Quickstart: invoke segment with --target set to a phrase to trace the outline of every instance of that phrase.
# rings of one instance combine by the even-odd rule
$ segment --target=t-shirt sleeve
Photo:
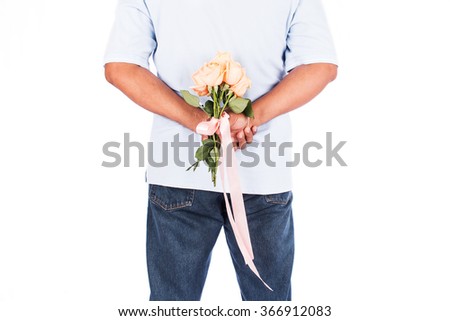
[[[322,5],[321,0],[299,0],[298,6],[294,13],[289,29],[287,37],[287,46],[285,54],[285,67],[287,72],[300,65],[314,63],[332,63],[337,65],[337,61],[335,49],[331,34],[328,25],[325,13]]]
[[[115,21],[112,28],[103,62],[105,63],[114,62],[123,62],[136,64],[145,68],[149,69],[149,58],[156,47],[156,39],[153,25],[150,14],[144,0],[119,0],[116,11]]]

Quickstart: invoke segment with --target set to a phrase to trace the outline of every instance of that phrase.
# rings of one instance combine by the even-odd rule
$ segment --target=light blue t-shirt
[[[230,0],[226,1],[206,0],[120,0],[106,53],[104,62],[126,62],[149,68],[149,59],[153,58],[157,71],[157,76],[176,92],[193,86],[192,74],[220,51],[230,52],[233,58],[243,66],[253,85],[244,96],[254,101],[269,91],[292,69],[299,65],[322,62],[337,64],[335,51],[322,5],[320,0]],[[278,149],[282,143],[292,142],[290,115],[284,114],[260,126],[252,144],[245,151],[237,150],[241,184],[243,193],[264,194],[284,192],[292,189],[291,168],[287,165],[291,158],[290,148]],[[201,164],[194,173],[186,170],[193,158],[193,149],[172,147],[171,142],[189,142],[189,135],[193,135],[195,142],[200,143],[201,137],[178,123],[158,115],[154,115],[150,141],[153,145],[149,157],[150,163],[147,168],[147,182],[167,186],[217,191],[222,191],[219,175],[216,189],[214,188],[206,164]],[[261,145],[270,133],[270,142],[277,144],[269,149]]]

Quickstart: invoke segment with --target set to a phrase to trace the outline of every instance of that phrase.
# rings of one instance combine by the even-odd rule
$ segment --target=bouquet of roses
[[[242,113],[249,117],[253,118],[253,113],[251,100],[242,97],[251,85],[251,81],[246,75],[245,71],[238,62],[234,61],[229,53],[223,52],[219,52],[214,59],[204,65],[192,75],[195,85],[191,89],[197,93],[198,97],[185,90],[181,90],[182,96],[187,103],[193,106],[201,109],[212,118],[220,120],[228,110],[237,114]],[[195,154],[196,162],[186,170],[196,169],[201,161],[205,162],[211,174],[213,184],[216,186],[216,177],[221,151],[221,140],[219,134],[215,132],[202,141],[202,145],[197,150]],[[205,96],[209,98],[203,105],[198,96]],[[219,121],[210,123],[218,126]]]
[[[187,169],[196,169],[201,161],[206,163],[212,176],[212,181],[215,187],[218,168],[221,175],[225,203],[229,220],[237,243],[245,262],[249,267],[268,289],[272,290],[261,277],[253,261],[254,259],[242,192],[240,188],[238,171],[234,153],[231,153],[232,162],[228,168],[219,163],[222,157],[227,160],[228,149],[232,142],[228,111],[238,114],[242,113],[246,116],[254,118],[251,100],[242,97],[252,84],[241,65],[232,59],[229,53],[219,52],[215,58],[203,66],[192,76],[196,86],[191,87],[198,95],[193,95],[184,89],[180,92],[187,103],[197,108],[201,108],[205,113],[209,115],[210,119],[197,125],[196,132],[208,137],[202,142],[195,155],[197,161]],[[231,206],[226,193],[226,185],[225,181],[229,184]],[[202,104],[198,96],[206,96],[209,98]]]

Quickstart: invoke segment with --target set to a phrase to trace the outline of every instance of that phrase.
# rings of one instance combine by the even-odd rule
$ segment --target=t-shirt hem
[[[159,185],[169,187],[181,188],[186,189],[190,189],[213,192],[223,193],[223,189],[219,181],[216,187],[213,186],[212,181],[210,187],[202,185],[196,184],[190,184],[186,182],[179,183],[175,182],[161,181],[153,179],[149,179],[146,174],[146,183],[149,184]],[[257,189],[250,188],[241,186],[243,194],[266,195],[286,192],[288,191],[292,191],[292,185],[288,183],[282,186],[278,186],[270,185],[264,186],[259,183],[257,185]]]
[[[105,57],[103,61],[104,65],[108,63],[114,62],[118,62],[129,63],[135,64],[147,69],[149,69],[149,64],[148,59],[143,58],[138,56],[133,56],[127,55],[127,56],[116,54],[110,54],[106,56]]]
[[[303,58],[293,59],[288,63],[285,66],[286,71],[288,72],[296,67],[301,66],[299,65],[318,63],[329,63],[333,64],[338,65],[338,60],[334,57],[318,57],[314,58],[306,58],[308,59]]]

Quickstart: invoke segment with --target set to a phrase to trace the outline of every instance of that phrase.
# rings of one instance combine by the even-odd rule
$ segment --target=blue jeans
[[[149,193],[147,232],[147,260],[149,280],[151,292],[150,300],[179,301],[195,301],[200,300],[209,267],[212,249],[223,226],[243,300],[262,301],[291,301],[291,278],[294,252],[294,239],[292,209],[292,192],[266,195],[244,194],[244,199],[252,245],[255,258],[254,262],[261,276],[274,291],[269,291],[245,264],[236,242],[226,212],[223,193],[161,186],[149,184]]]

